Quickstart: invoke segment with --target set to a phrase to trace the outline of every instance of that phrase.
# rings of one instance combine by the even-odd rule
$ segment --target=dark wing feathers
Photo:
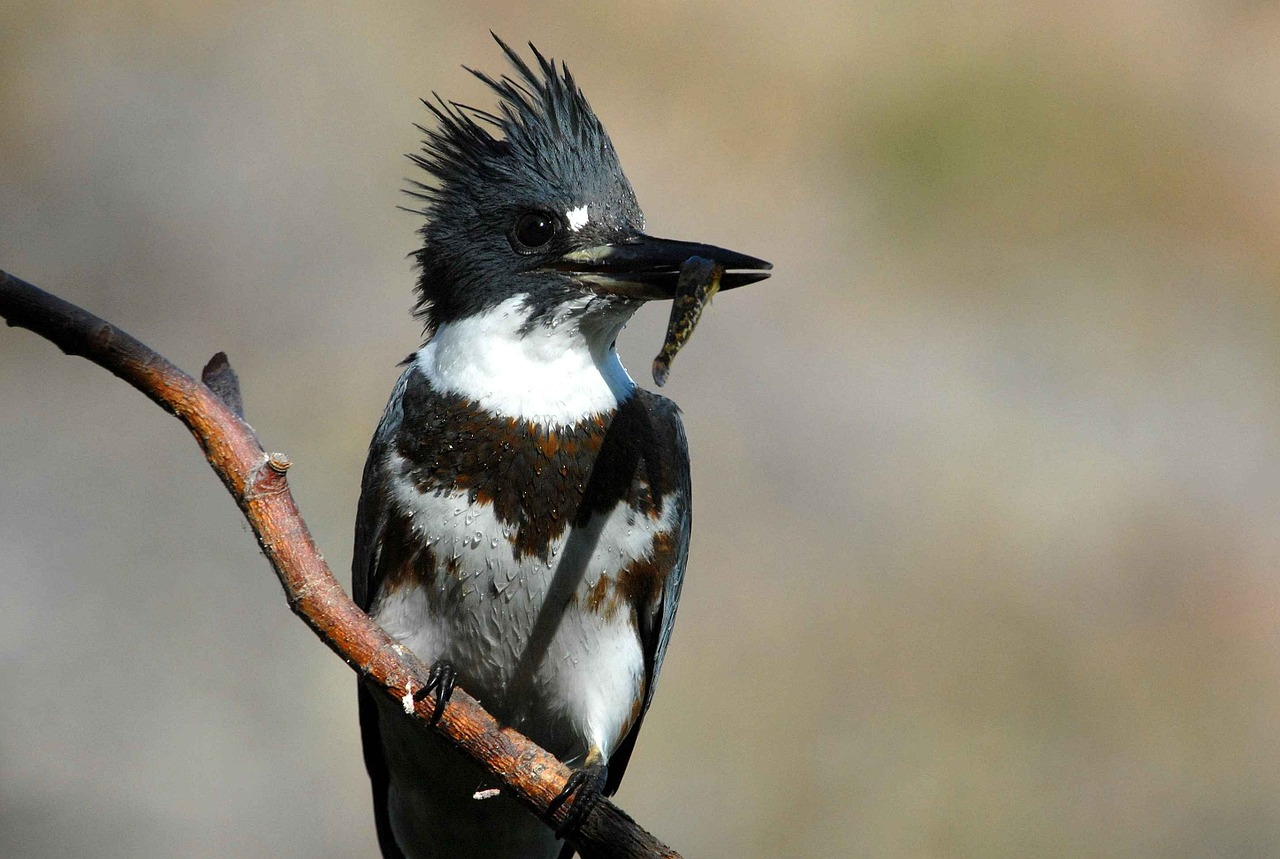
[[[646,399],[660,438],[659,449],[663,467],[675,469],[678,473],[671,476],[679,492],[681,508],[675,550],[671,555],[672,567],[665,577],[661,598],[652,616],[640,618],[640,632],[646,670],[644,702],[640,713],[610,759],[604,795],[612,796],[620,786],[646,713],[652,701],[673,628],[685,570],[691,533],[691,482],[687,440],[677,407],[671,400],[639,389],[635,395]]]
[[[369,612],[380,585],[382,573],[379,569],[380,549],[387,518],[379,471],[387,443],[398,427],[400,403],[404,382],[402,377],[375,434],[364,470],[356,521],[352,576],[353,599],[362,610]],[[384,859],[404,859],[404,855],[396,843],[391,828],[387,802],[390,778],[378,723],[378,709],[373,694],[362,682],[358,682],[358,704],[363,755],[371,784],[377,836]]]

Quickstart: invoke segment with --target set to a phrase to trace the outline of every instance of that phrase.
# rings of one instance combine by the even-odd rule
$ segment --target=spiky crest
[[[425,245],[415,254],[421,268],[417,312],[430,329],[461,297],[447,293],[479,285],[467,283],[468,266],[437,258],[449,252],[457,222],[499,206],[503,200],[559,200],[575,205],[586,201],[583,196],[640,214],[607,133],[565,64],[546,57],[530,42],[534,63],[530,64],[495,34],[491,34],[514,68],[513,75],[495,76],[463,66],[500,97],[497,113],[434,96],[422,102],[436,119],[435,126],[416,125],[424,135],[422,152],[407,156],[433,178],[432,182],[409,181],[407,193],[425,203],[413,211],[429,219],[420,231]],[[469,241],[479,242],[473,226]],[[473,244],[474,252],[482,252],[481,244]]]

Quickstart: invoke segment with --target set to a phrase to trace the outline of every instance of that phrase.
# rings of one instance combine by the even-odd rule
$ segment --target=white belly
[[[623,503],[593,518],[583,528],[571,528],[553,542],[546,561],[534,556],[515,558],[509,532],[487,504],[470,504],[465,493],[420,493],[410,481],[392,479],[397,507],[412,514],[415,535],[429,546],[436,560],[437,572],[431,584],[407,584],[377,600],[373,616],[386,631],[429,664],[442,658],[451,660],[459,672],[461,684],[495,714],[570,763],[578,762],[592,745],[609,756],[629,726],[644,690],[644,656],[630,607],[592,605],[590,594],[600,581],[652,553],[654,535],[674,528],[674,504],[667,504],[661,517],[638,516]],[[393,453],[388,464],[391,476],[403,473]]]

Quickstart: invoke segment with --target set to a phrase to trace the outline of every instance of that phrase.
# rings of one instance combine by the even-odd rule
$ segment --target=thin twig
[[[265,452],[251,427],[239,416],[238,384],[224,357],[212,360],[205,373],[215,389],[191,377],[144,344],[92,314],[0,270],[0,313],[10,326],[24,327],[53,342],[67,354],[79,355],[117,375],[183,422],[195,437],[210,464],[239,505],[282,584],[290,606],[326,644],[371,685],[402,703],[426,685],[427,669],[411,652],[395,642],[349,599],[319,553],[289,491],[285,475],[291,462],[283,454]],[[562,790],[571,772],[560,761],[514,730],[499,725],[473,698],[457,687],[435,729],[505,784],[507,790],[551,826],[559,822],[568,810],[567,805],[548,818],[547,806]],[[592,809],[573,842],[585,859],[679,859],[678,855],[647,832],[607,799]],[[433,694],[412,705],[417,718],[427,722],[437,703]]]

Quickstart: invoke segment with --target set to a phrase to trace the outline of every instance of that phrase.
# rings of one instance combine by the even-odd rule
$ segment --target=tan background
[[[459,67],[502,68],[488,28],[568,60],[609,128],[656,234],[722,243],[775,261],[773,281],[720,298],[675,366],[669,392],[685,409],[695,463],[697,535],[667,672],[619,801],[689,857],[1254,857],[1280,854],[1279,478],[1280,14],[1274,4],[1183,2],[1020,3],[596,4],[6,3],[0,7],[0,265],[114,320],[192,371],[223,348],[241,371],[250,418],[268,445],[294,457],[293,485],[319,542],[345,577],[359,468],[400,359],[418,344],[408,312],[416,218],[396,210],[429,91],[486,106],[492,99]],[[349,672],[292,617],[235,509],[181,427],[115,379],[22,331],[0,332],[0,856],[346,857],[375,851]],[[623,335],[623,356],[645,382],[667,310],[652,307]]]

